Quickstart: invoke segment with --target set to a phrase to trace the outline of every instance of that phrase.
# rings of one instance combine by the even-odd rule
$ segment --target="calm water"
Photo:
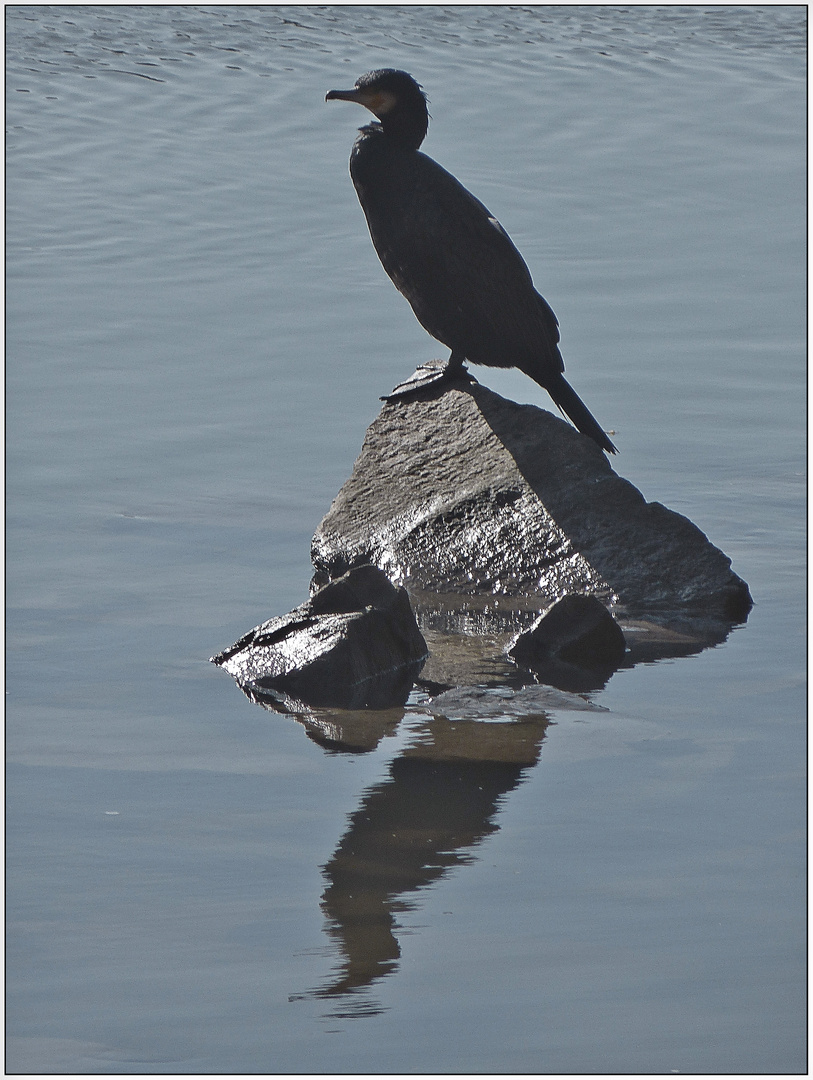
[[[287,8],[7,7],[7,135],[8,1069],[13,1072],[804,1072],[804,834],[805,12],[803,8]],[[621,672],[593,700],[607,712],[553,712],[512,725],[470,725],[473,759],[463,764],[445,749],[457,733],[413,707],[388,719],[368,754],[330,753],[291,719],[253,707],[207,658],[259,621],[306,599],[310,536],[349,472],[381,394],[438,350],[377,264],[346,169],[361,110],[322,99],[374,66],[405,66],[427,87],[434,119],[425,148],[477,194],[511,233],[561,322],[568,376],[621,448],[615,467],[652,499],[690,516],[730,557],[757,601],[749,621],[716,650]],[[521,374],[481,371],[482,380],[505,395],[549,406],[542,392]],[[356,844],[386,884],[346,886],[344,856]],[[399,830],[391,848],[370,833],[391,815]],[[431,855],[406,851],[410,826]]]

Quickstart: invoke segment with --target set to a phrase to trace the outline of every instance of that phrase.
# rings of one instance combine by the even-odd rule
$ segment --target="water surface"
[[[580,8],[32,7],[7,8],[8,1070],[30,1072],[796,1072],[804,1070],[804,530],[805,10],[801,7]],[[715,650],[620,672],[592,700],[605,710],[504,718],[497,702],[489,725],[433,721],[417,706],[357,728],[357,753],[338,752],[329,735],[253,706],[207,658],[253,625],[306,599],[310,536],[348,474],[382,394],[439,350],[378,266],[346,168],[361,109],[323,101],[325,91],[385,64],[409,69],[427,88],[433,118],[425,148],[481,198],[512,235],[561,323],[567,376],[620,446],[616,467],[647,496],[691,517],[730,558],[757,602],[747,624]],[[346,854],[357,843],[390,884],[364,877],[368,907],[354,910]],[[479,371],[483,381],[505,395],[549,407],[544,393],[520,373]],[[410,822],[429,854],[420,858],[403,843]],[[373,826],[396,821],[394,846]]]

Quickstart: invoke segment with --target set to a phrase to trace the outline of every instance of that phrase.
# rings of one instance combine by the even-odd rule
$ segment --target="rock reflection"
[[[328,982],[308,996],[337,1000],[336,1017],[372,1015],[382,1010],[362,991],[397,969],[400,950],[395,934],[397,914],[413,907],[412,894],[442,877],[450,868],[472,862],[475,847],[499,828],[494,820],[502,799],[521,782],[526,771],[538,761],[548,719],[540,714],[505,723],[429,719],[415,731],[413,743],[390,765],[387,778],[367,791],[335,853],[323,869],[328,882],[322,897],[322,908],[328,920],[328,933],[341,950],[342,960]]]
[[[328,753],[361,754],[375,750],[409,718],[409,743],[389,766],[386,778],[364,792],[341,841],[323,870],[327,882],[320,903],[327,922],[327,933],[340,958],[325,982],[303,994],[292,995],[331,1002],[325,1017],[340,1020],[375,1015],[383,1011],[372,987],[397,971],[400,957],[398,916],[416,906],[418,892],[436,882],[452,868],[474,861],[477,845],[499,830],[497,815],[502,801],[538,762],[550,715],[561,710],[606,711],[583,696],[604,683],[612,672],[586,672],[553,661],[543,673],[520,668],[504,653],[518,626],[530,624],[536,613],[495,608],[476,634],[447,626],[444,611],[437,627],[423,612],[422,627],[430,654],[406,706],[384,709],[323,708],[246,682],[240,687],[250,700],[268,710],[289,715]],[[623,618],[627,648],[621,667],[697,653],[725,638],[732,628],[686,622],[679,627]],[[476,619],[475,610],[463,614]]]

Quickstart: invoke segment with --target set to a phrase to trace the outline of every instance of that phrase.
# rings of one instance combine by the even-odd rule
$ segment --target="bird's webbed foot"
[[[397,400],[428,388],[437,388],[448,383],[459,382],[467,384],[477,382],[465,366],[463,354],[453,352],[446,361],[433,360],[419,366],[408,379],[397,385],[389,395],[382,396],[381,400],[386,401]]]

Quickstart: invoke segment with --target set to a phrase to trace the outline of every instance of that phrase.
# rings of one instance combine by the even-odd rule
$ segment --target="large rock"
[[[394,587],[384,573],[370,565],[358,567],[321,589],[309,601],[285,615],[273,618],[251,630],[233,645],[210,659],[230,673],[252,700],[295,712],[308,705],[359,708],[384,708],[404,703],[428,653],[404,589]]]
[[[387,402],[369,429],[352,473],[313,536],[312,555],[317,587],[364,561],[380,567],[394,582],[405,585],[419,608],[426,594],[453,594],[459,598],[498,597],[529,601],[537,612],[568,593],[593,595],[637,615],[700,615],[733,623],[744,620],[752,604],[747,586],[731,569],[729,560],[689,519],[645,498],[634,486],[616,474],[600,448],[562,420],[534,406],[515,404],[466,377]]]

